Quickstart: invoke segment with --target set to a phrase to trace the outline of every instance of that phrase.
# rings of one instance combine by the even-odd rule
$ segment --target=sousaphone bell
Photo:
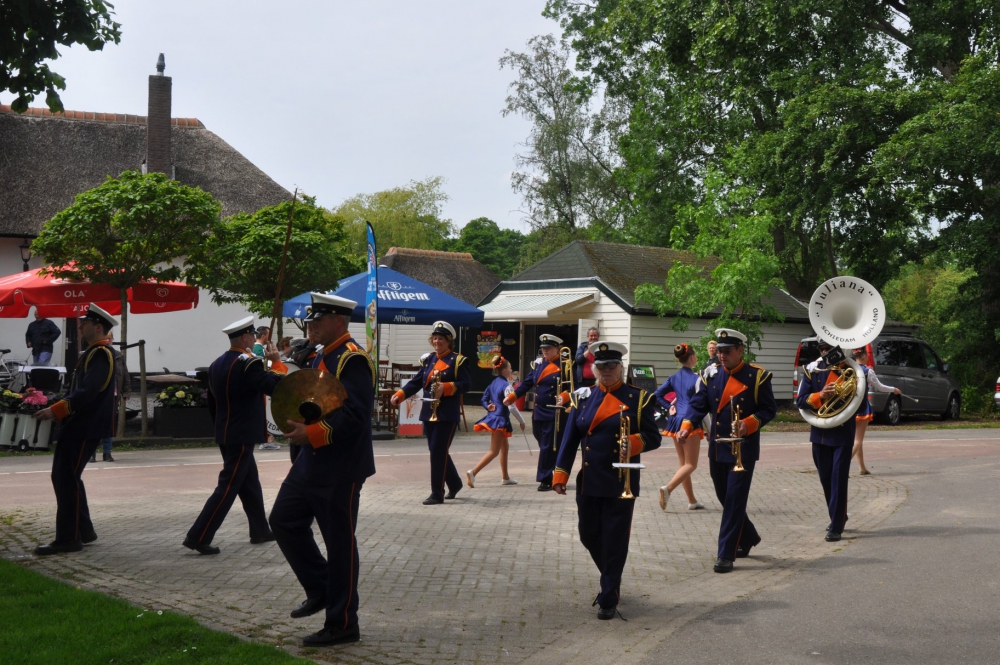
[[[330,372],[317,369],[303,369],[286,376],[277,385],[272,395],[271,409],[276,425],[286,434],[292,431],[293,427],[287,423],[289,419],[308,425],[318,422],[343,405],[348,396],[346,389],[341,381]]]

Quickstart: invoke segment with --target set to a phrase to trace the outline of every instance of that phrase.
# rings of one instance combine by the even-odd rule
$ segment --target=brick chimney
[[[170,77],[164,76],[165,65],[164,56],[161,52],[157,62],[157,74],[149,76],[149,89],[147,123],[146,173],[160,172],[173,178],[173,171],[171,163],[171,96],[172,82]]]

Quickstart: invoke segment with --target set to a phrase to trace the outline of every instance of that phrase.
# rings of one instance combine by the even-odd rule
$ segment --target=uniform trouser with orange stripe
[[[551,484],[557,456],[558,443],[556,439],[555,420],[532,419],[532,425],[533,433],[539,446],[539,454],[536,473],[536,482]],[[560,434],[565,430],[566,416],[560,415]]]
[[[253,452],[254,444],[246,445],[219,445],[223,458],[223,468],[219,475],[216,489],[207,501],[202,511],[187,534],[188,539],[203,544],[210,544],[232,506],[236,498],[240,498],[249,523],[250,538],[255,538],[266,535],[269,531],[266,516],[263,496]]]
[[[816,466],[827,504],[830,517],[829,531],[839,534],[843,531],[847,518],[848,488],[848,480],[851,466],[852,452],[852,445],[840,446],[831,446],[813,443],[812,448],[814,462]]]
[[[79,541],[86,535],[94,534],[94,528],[90,517],[85,488],[81,478],[84,469],[100,443],[100,438],[77,440],[62,435],[55,448],[51,478],[57,501],[56,530],[55,542],[62,544]]]
[[[443,499],[445,485],[450,492],[457,492],[463,487],[463,483],[449,454],[449,449],[459,422],[448,422],[440,421],[436,422],[424,421],[424,433],[427,438],[430,455],[431,477],[431,493],[435,498]]]
[[[615,607],[619,604],[621,580],[628,553],[630,533],[635,500],[621,499],[617,497],[584,496],[580,491],[582,483],[578,475],[576,497],[578,509],[580,539],[591,555],[600,572],[600,593],[595,602],[603,608]]]
[[[271,527],[281,550],[308,598],[326,598],[326,627],[340,630],[357,624],[359,567],[359,556],[355,535],[362,482],[324,486],[309,486],[285,479],[280,489],[269,518]],[[325,542],[328,559],[323,557],[313,536],[312,523],[315,519]]]
[[[746,512],[747,503],[756,461],[742,461],[746,471],[740,472],[733,471],[735,463],[718,462],[710,459],[710,473],[716,492],[717,497],[723,508],[722,521],[720,527],[717,557],[731,561],[735,559],[737,547],[741,544],[753,547],[760,539],[756,529]]]

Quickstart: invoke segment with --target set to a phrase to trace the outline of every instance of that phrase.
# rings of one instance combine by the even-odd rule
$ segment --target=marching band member
[[[598,618],[605,621],[613,618],[620,600],[621,577],[627,558],[630,532],[635,500],[621,498],[628,477],[632,494],[637,497],[640,489],[640,469],[631,469],[627,475],[611,465],[624,459],[636,463],[640,462],[640,453],[660,447],[661,437],[653,416],[652,394],[625,383],[622,359],[627,350],[623,344],[597,341],[590,348],[599,381],[568,415],[565,432],[558,453],[553,476],[553,490],[560,495],[566,494],[568,480],[578,449],[582,448],[582,467],[576,478],[576,497],[578,509],[580,539],[600,571],[600,591],[593,604],[599,605]],[[628,423],[627,452],[621,455],[623,425],[622,406]]]
[[[830,521],[825,538],[829,543],[839,541],[847,519],[847,504],[848,480],[851,462],[851,454],[855,439],[856,419],[852,417],[841,425],[830,428],[810,427],[810,438],[813,456],[828,507]],[[805,367],[795,404],[801,409],[817,409],[836,394],[835,385],[839,375],[837,368],[827,365],[825,358],[832,346],[824,340],[819,340],[821,358]],[[858,409],[862,412],[867,402],[866,398]]]
[[[561,373],[559,353],[563,340],[551,334],[541,334],[539,348],[542,359],[512,393],[503,400],[508,406],[523,396],[534,386],[535,398],[532,419],[533,434],[539,446],[540,451],[535,481],[539,482],[538,491],[552,491],[552,474],[555,463],[558,442],[555,430],[559,409],[568,403],[570,398],[568,392],[560,392],[561,384]]]
[[[760,537],[746,512],[746,508],[756,462],[760,454],[760,429],[774,418],[776,409],[771,383],[771,373],[759,366],[745,362],[743,356],[746,337],[734,329],[719,329],[715,332],[717,340],[717,354],[722,364],[708,367],[699,379],[698,387],[684,415],[677,442],[682,443],[695,431],[694,423],[701,423],[706,414],[711,414],[711,430],[709,434],[709,450],[710,472],[718,499],[723,507],[715,569],[716,574],[732,572],[734,559],[748,557],[750,549],[760,543]],[[741,456],[745,471],[734,471],[736,460],[731,444],[720,444],[715,440],[719,438],[742,437]],[[732,431],[731,399],[739,410],[740,419],[737,431]]]
[[[691,476],[697,468],[701,442],[704,433],[701,428],[693,430],[685,439],[683,443],[678,440],[677,436],[692,396],[694,395],[699,376],[693,369],[699,360],[693,347],[685,343],[675,346],[674,356],[681,365],[680,370],[667,379],[654,393],[658,404],[669,411],[673,408],[674,414],[668,419],[663,433],[673,439],[679,460],[679,468],[667,485],[660,487],[659,494],[660,508],[665,511],[669,497],[678,485],[682,485],[688,500],[688,510],[696,510],[705,508],[694,496]],[[675,393],[676,397],[673,405],[665,401],[664,396],[671,392]]]
[[[115,365],[107,337],[108,333],[118,322],[103,309],[92,303],[80,321],[80,334],[87,347],[77,361],[69,394],[51,406],[40,410],[33,417],[39,420],[57,419],[63,424],[54,455],[51,477],[57,501],[55,541],[47,545],[38,546],[33,552],[38,556],[81,551],[85,543],[92,543],[97,537],[90,515],[82,473],[101,440],[114,435],[115,407]]]
[[[866,398],[859,409],[856,418],[856,431],[852,455],[858,459],[860,475],[871,475],[865,464],[863,452],[863,443],[868,423],[873,420],[874,415],[870,401]],[[865,346],[854,350],[853,358],[859,365],[864,373],[867,387],[881,392],[892,393],[898,395],[903,394],[899,388],[882,384],[873,369],[867,365],[868,359],[868,354]]]
[[[230,348],[212,363],[208,372],[208,409],[214,423],[215,439],[223,458],[223,467],[219,474],[216,488],[185,537],[183,546],[205,555],[219,554],[220,549],[210,544],[238,495],[248,519],[251,544],[259,544],[273,541],[274,537],[267,523],[263,495],[254,454],[254,446],[267,438],[264,394],[270,395],[287,370],[273,344],[267,342],[263,353],[272,363],[271,369],[267,369],[264,358],[253,355],[248,351],[255,343],[254,319],[251,315],[222,329],[229,339]]]
[[[509,477],[508,468],[508,438],[512,435],[511,414],[518,420],[522,431],[525,429],[525,422],[516,406],[506,406],[503,401],[504,397],[513,391],[510,382],[512,371],[510,363],[500,355],[493,360],[493,373],[496,377],[483,393],[482,403],[488,414],[474,425],[474,432],[491,432],[491,447],[474,468],[467,471],[468,486],[474,488],[477,474],[499,455],[503,485],[514,485],[518,483]]]
[[[434,352],[421,361],[421,368],[411,380],[393,395],[390,402],[395,406],[422,389],[439,402],[424,401],[419,419],[423,422],[431,459],[431,495],[423,501],[424,506],[442,504],[445,499],[454,499],[463,484],[449,453],[449,449],[461,418],[461,405],[459,396],[471,388],[473,380],[464,356],[453,351],[455,329],[444,320],[433,323],[430,339]],[[445,485],[449,491],[445,495]]]
[[[312,367],[335,374],[348,393],[345,403],[318,422],[310,424],[288,420],[294,427],[286,436],[302,448],[282,484],[269,517],[270,524],[282,552],[306,593],[307,599],[291,612],[291,618],[301,618],[325,610],[324,629],[303,638],[305,646],[320,646],[359,641],[358,612],[359,553],[355,536],[361,490],[366,479],[375,473],[371,426],[376,371],[371,359],[350,335],[348,325],[357,302],[333,295],[310,293],[312,304],[306,319],[310,329],[310,340],[314,339],[323,346]],[[312,531],[313,520],[317,523],[326,547],[326,559],[319,550]]]

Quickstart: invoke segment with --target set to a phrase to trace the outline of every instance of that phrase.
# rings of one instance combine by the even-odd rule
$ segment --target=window
[[[924,355],[927,369],[935,371],[941,371],[941,363],[932,349],[926,345],[921,345]]]

